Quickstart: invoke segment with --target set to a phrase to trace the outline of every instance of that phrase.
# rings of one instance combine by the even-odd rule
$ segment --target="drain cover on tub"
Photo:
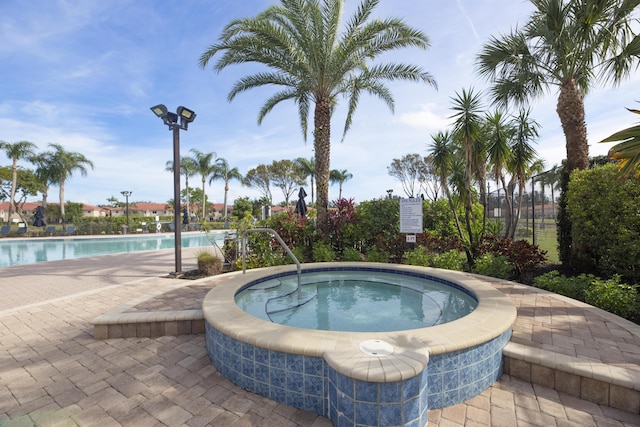
[[[361,352],[373,356],[379,356],[388,355],[392,354],[394,350],[393,346],[389,343],[381,340],[367,340],[360,343],[359,347]]]

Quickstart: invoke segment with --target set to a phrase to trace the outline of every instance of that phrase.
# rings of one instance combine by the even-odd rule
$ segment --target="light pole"
[[[133,193],[130,191],[121,191],[121,193],[126,199],[126,225],[127,235],[129,231],[129,204],[128,200],[129,196]]]
[[[180,206],[180,144],[179,133],[180,129],[187,130],[188,126],[196,117],[196,113],[182,106],[178,107],[177,113],[168,112],[166,105],[160,104],[150,108],[155,115],[163,120],[164,124],[168,126],[173,132],[173,163],[174,185],[174,227],[175,249],[175,276],[179,275],[182,269],[181,260],[181,241]],[[178,117],[180,120],[178,124]]]

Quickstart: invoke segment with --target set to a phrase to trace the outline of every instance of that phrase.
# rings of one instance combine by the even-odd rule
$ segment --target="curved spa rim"
[[[488,284],[466,273],[421,267],[375,263],[316,263],[302,265],[302,271],[361,270],[391,272],[397,274],[418,275],[463,288],[478,300],[478,306],[472,313],[458,320],[432,327],[391,332],[339,332],[312,330],[285,326],[259,319],[246,313],[235,304],[234,295],[249,284],[269,277],[295,272],[294,265],[267,268],[231,273],[208,293],[203,302],[207,351],[212,362],[223,375],[241,387],[279,402],[329,417],[336,426],[347,425],[380,426],[424,426],[427,422],[427,410],[454,405],[479,394],[496,381],[502,371],[502,349],[511,336],[511,327],[516,317],[516,309],[507,297]]]

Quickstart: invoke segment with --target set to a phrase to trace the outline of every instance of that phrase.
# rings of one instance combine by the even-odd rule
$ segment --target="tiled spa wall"
[[[351,426],[390,426],[423,427],[427,424],[427,410],[451,406],[479,394],[495,382],[502,372],[502,349],[512,335],[510,329],[491,341],[472,348],[431,357],[425,371],[414,377],[401,382],[383,383],[363,382],[340,374],[326,364],[322,358],[272,351],[237,341],[216,330],[206,322],[206,341],[208,353],[212,362],[223,375],[239,386],[275,401],[329,417],[336,427]]]

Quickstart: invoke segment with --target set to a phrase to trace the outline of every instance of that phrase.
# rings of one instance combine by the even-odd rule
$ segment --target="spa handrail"
[[[255,232],[267,232],[271,233],[285,250],[289,256],[295,263],[297,267],[297,291],[300,292],[301,276],[301,264],[297,258],[275,230],[268,228],[252,228],[244,231],[242,235],[242,262],[243,274],[247,273],[246,272],[246,237],[248,233]]]

